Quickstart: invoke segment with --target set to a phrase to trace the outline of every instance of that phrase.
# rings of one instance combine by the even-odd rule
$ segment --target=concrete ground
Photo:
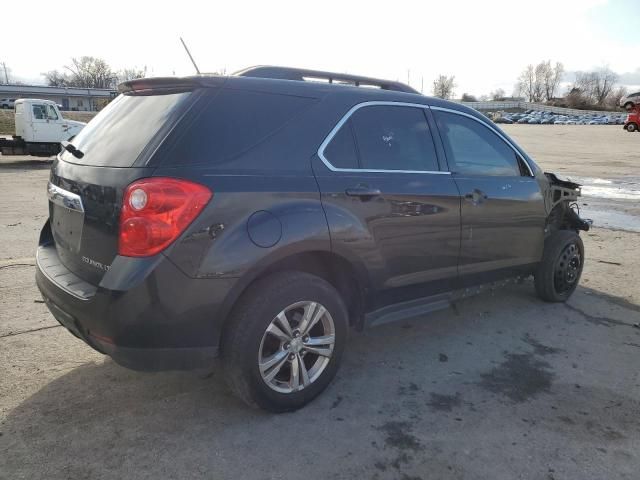
[[[244,407],[224,386],[218,366],[206,372],[144,374],[126,370],[92,350],[56,324],[41,301],[34,283],[34,250],[40,228],[47,215],[45,188],[49,166],[38,161],[0,157],[0,392],[0,479],[206,478],[263,479],[545,479],[636,479],[640,470],[640,313],[639,258],[640,232],[597,227],[583,235],[588,258],[580,287],[567,304],[545,304],[536,298],[530,281],[460,302],[447,311],[351,335],[340,372],[328,390],[311,405],[293,414],[272,415]],[[637,175],[640,134],[627,134],[617,127],[515,125],[507,129],[545,168],[591,179],[617,181]],[[593,202],[637,219],[634,198],[611,198],[611,191],[594,190],[580,201],[587,210]],[[633,193],[634,183],[619,188]]]

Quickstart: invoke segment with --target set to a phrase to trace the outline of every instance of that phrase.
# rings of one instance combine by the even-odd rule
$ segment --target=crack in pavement
[[[35,257],[24,257],[22,258],[14,258],[10,259],[0,260],[0,268],[4,268],[14,266],[35,266]]]
[[[62,325],[54,325],[50,326],[40,327],[38,328],[24,331],[16,332],[11,332],[7,334],[4,334],[0,335],[0,339],[15,336],[31,333],[43,330],[55,328],[62,327]]]
[[[626,326],[630,327],[633,325],[623,321],[614,319],[609,317],[595,316],[585,312],[577,307],[565,302],[563,305],[570,310],[575,312],[581,315],[590,322],[595,324],[604,326],[611,327],[615,325],[620,326]]]

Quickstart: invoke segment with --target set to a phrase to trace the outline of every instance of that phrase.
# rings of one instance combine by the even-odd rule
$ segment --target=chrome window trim
[[[481,124],[494,133],[506,143],[522,160],[526,166],[529,172],[531,177],[536,177],[531,167],[527,161],[518,149],[503,135],[498,131],[488,124],[474,116],[467,113],[456,110],[443,107],[431,106],[430,108],[433,110],[443,111],[448,113],[452,113],[470,118]]]
[[[83,203],[81,197],[78,195],[63,189],[49,182],[48,181],[47,192],[48,199],[53,203],[66,208],[84,213]]]
[[[363,173],[404,173],[427,174],[433,174],[450,175],[451,171],[405,170],[366,169],[340,168],[333,166],[329,160],[324,155],[324,151],[333,138],[341,128],[357,110],[370,106],[398,106],[420,108],[425,109],[429,109],[429,105],[403,102],[385,101],[367,101],[355,105],[343,116],[330,132],[320,146],[317,152],[318,156],[328,169],[334,172]]]

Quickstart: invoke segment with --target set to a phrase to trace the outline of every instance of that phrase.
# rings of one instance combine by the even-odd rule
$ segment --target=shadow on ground
[[[539,303],[527,285],[507,288],[507,294],[481,296],[458,303],[455,308],[432,315],[426,321],[414,320],[353,334],[338,378],[321,397],[302,411],[275,416],[245,407],[224,387],[219,365],[210,372],[140,373],[126,370],[109,361],[84,364],[53,380],[14,409],[0,427],[0,471],[12,478],[369,478],[527,478],[632,478],[638,467],[640,413],[637,362],[619,371],[602,370],[602,356],[640,354],[640,349],[623,343],[640,343],[639,331],[630,325],[640,320],[637,306],[584,289],[576,294],[576,307]],[[584,316],[583,309],[615,305],[613,323],[595,323]]]

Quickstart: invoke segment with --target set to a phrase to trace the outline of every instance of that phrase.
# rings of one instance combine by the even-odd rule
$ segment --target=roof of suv
[[[125,82],[119,85],[119,92],[124,93],[142,93],[154,90],[175,91],[204,87],[248,88],[267,92],[294,95],[324,97],[331,94],[349,97],[349,101],[356,103],[368,101],[391,101],[436,106],[461,111],[479,118],[485,119],[479,112],[461,104],[434,97],[424,96],[408,85],[398,82],[368,77],[315,70],[270,66],[258,66],[245,69],[228,76],[205,74],[183,77],[162,77],[138,79]]]

